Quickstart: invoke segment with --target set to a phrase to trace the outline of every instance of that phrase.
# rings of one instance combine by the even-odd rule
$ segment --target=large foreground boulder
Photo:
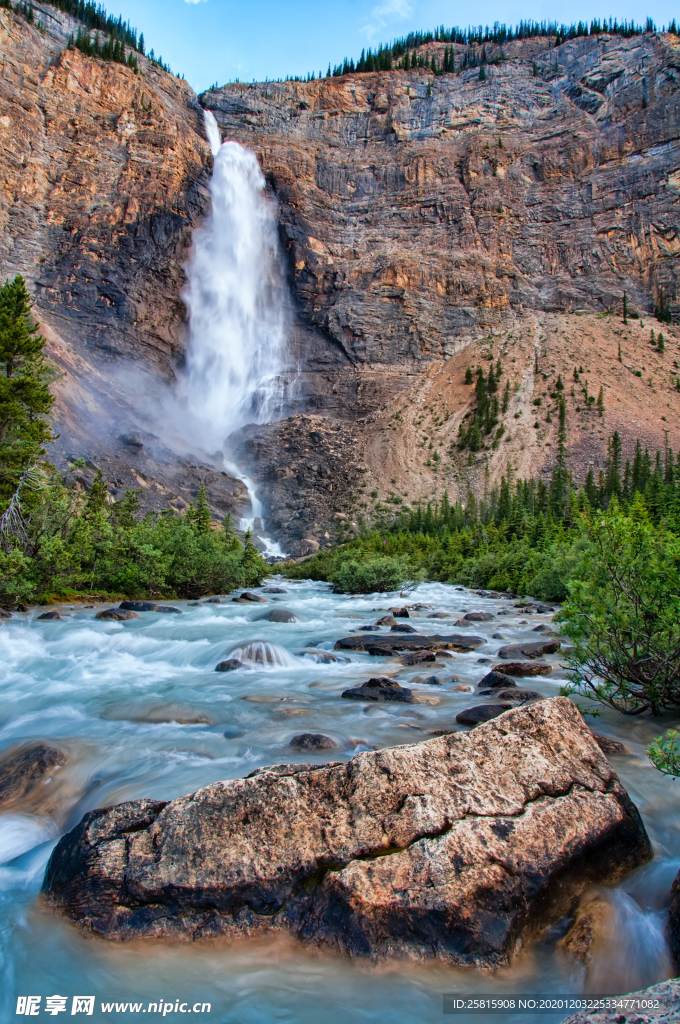
[[[367,957],[407,956],[413,959],[435,958],[460,965],[492,966],[506,964],[528,938],[570,910],[588,883],[611,883],[651,856],[650,844],[639,815],[574,705],[563,697],[508,712],[471,732],[443,735],[429,741],[358,754],[348,762],[322,766],[286,765],[258,770],[252,777],[216,783],[167,804],[144,799],[89,813],[54,849],[43,886],[48,902],[63,909],[83,927],[108,938],[237,936],[285,930],[302,940]]]
[[[673,978],[640,991],[623,996],[611,998],[613,1005],[608,1009],[590,1009],[570,1015],[563,1020],[561,1024],[658,1024],[671,1024],[680,1020],[680,978]]]

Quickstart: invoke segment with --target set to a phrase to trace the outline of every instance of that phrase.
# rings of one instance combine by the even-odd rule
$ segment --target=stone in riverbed
[[[633,993],[626,994],[623,998],[629,1001],[628,1007],[623,1006],[605,1010],[585,1010],[564,1018],[561,1024],[671,1024],[680,1020],[680,977],[671,979]]]
[[[372,655],[386,657],[398,652],[402,655],[406,652],[413,652],[430,650],[435,651],[450,649],[460,652],[467,652],[472,651],[486,642],[484,638],[475,636],[466,637],[458,633],[446,636],[434,635],[430,636],[416,635],[400,637],[396,636],[362,637],[345,637],[335,642],[334,649],[343,650],[365,651]]]
[[[231,600],[238,603],[243,602],[266,603],[267,600],[254,593],[245,591]]]
[[[420,652],[416,652],[404,654],[399,661],[405,666],[413,666],[425,662],[433,662],[437,659],[435,653],[431,651],[422,651]]]
[[[461,623],[470,622],[483,622],[492,621],[494,617],[493,613],[482,611],[473,611],[465,614],[460,621]]]
[[[182,614],[181,609],[173,606],[158,605],[156,609],[157,613]]]
[[[396,624],[391,626],[390,629],[391,632],[407,633],[417,633],[417,630],[412,626],[408,624],[405,623],[401,624]]]
[[[55,847],[42,886],[48,902],[61,908],[87,930],[117,940],[146,937],[197,938],[281,933],[359,957],[433,959],[464,966],[497,967],[509,962],[527,940],[567,913],[590,883],[610,884],[651,857],[651,847],[638,813],[571,702],[558,698],[510,712],[470,733],[453,733],[416,744],[360,753],[344,764],[276,766],[258,770],[249,778],[216,783],[169,803],[141,800],[91,812]]]
[[[542,675],[549,675],[552,671],[552,666],[546,662],[510,662],[496,666],[496,670],[508,676],[523,677],[528,677]]]
[[[140,612],[157,611],[159,606],[155,603],[146,601],[130,600],[125,600],[119,604],[119,609]]]
[[[342,698],[366,701],[416,703],[415,699],[410,689],[402,686],[397,682],[389,677],[373,677],[358,686],[346,690],[341,694]]]
[[[17,803],[29,794],[49,773],[65,764],[67,760],[65,752],[44,743],[39,743],[11,756],[0,764],[0,806]]]
[[[593,732],[593,737],[602,751],[607,755],[623,755],[628,754],[628,751],[622,742],[605,735],[599,734]]]
[[[256,617],[256,621],[268,621],[276,623],[294,623],[298,621],[295,615],[289,610],[282,608],[277,608]]]
[[[512,709],[513,705],[509,703],[495,703],[491,704],[479,705],[465,710],[456,715],[456,721],[463,725],[475,727],[481,723],[487,722],[501,715],[506,711]]]
[[[501,689],[515,686],[514,680],[500,672],[493,670],[486,674],[478,684],[479,688],[494,689]]]
[[[557,640],[548,640],[544,641],[537,641],[507,645],[498,651],[498,656],[502,659],[511,661],[515,659],[528,658],[530,659],[539,658],[545,655],[555,653],[560,650],[561,643]]]
[[[393,615],[387,614],[381,618],[376,621],[376,626],[397,626],[396,620]]]
[[[517,688],[498,691],[493,690],[485,691],[481,691],[480,695],[493,695],[498,701],[506,701],[525,702],[531,700],[537,700],[544,699],[544,695],[536,691],[528,690]]]
[[[231,658],[222,661],[218,663],[215,670],[221,672],[233,671],[245,667],[239,659]]]
[[[115,609],[105,609],[95,615],[95,619],[105,621],[123,621],[141,617],[138,613],[134,611]]]
[[[305,733],[293,737],[288,745],[296,749],[312,751],[321,750],[332,749],[336,747],[336,743],[329,737],[323,734]]]
[[[285,588],[274,586],[270,586],[262,588],[262,593],[269,594],[285,594],[289,592]]]
[[[55,620],[62,621],[62,617],[60,613],[56,610],[52,610],[41,614],[37,616],[37,620]]]
[[[452,617],[451,613],[439,612],[428,614],[427,618],[434,619],[448,619]]]

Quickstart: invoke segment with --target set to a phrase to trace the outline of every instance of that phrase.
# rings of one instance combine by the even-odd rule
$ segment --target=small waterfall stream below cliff
[[[179,396],[185,411],[184,440],[210,453],[227,449],[224,467],[246,484],[252,508],[241,527],[259,527],[263,509],[250,476],[228,457],[228,436],[247,423],[266,423],[280,410],[283,398],[282,377],[286,337],[284,289],[278,261],[277,223],[274,208],[264,195],[265,181],[254,153],[231,141],[223,142],[213,114],[205,110],[205,126],[215,161],[210,186],[212,209],[204,224],[194,232],[192,252],[186,268],[187,282],[183,295],[190,322],[185,374],[180,383]],[[267,554],[281,556],[281,548],[258,530],[258,534]]]
[[[536,639],[536,623],[551,624],[550,614],[525,616],[506,599],[495,600],[452,586],[421,583],[410,599],[426,605],[408,619],[418,633],[449,632],[462,611],[491,611],[495,620],[474,623],[474,632],[486,640],[474,653],[453,655],[438,668],[404,667],[397,660],[333,650],[336,639],[377,618],[400,598],[395,593],[352,597],[334,594],[328,584],[276,580],[285,593],[259,592],[268,604],[177,602],[181,616],[146,612],[127,622],[96,621],[97,608],[65,607],[63,621],[38,621],[39,609],[0,624],[0,662],[4,669],[0,698],[0,749],[37,740],[60,747],[69,756],[38,803],[23,802],[0,814],[0,949],[4,980],[0,995],[0,1018],[14,1020],[17,995],[96,995],[95,1020],[129,1020],[130,1014],[100,1013],[101,1001],[207,1001],[213,1012],[201,1018],[227,1024],[378,1024],[388,1019],[410,1024],[442,1020],[442,993],[571,993],[633,990],[668,976],[670,969],[663,931],[671,881],[679,866],[680,785],[660,776],[645,757],[645,744],[664,727],[655,721],[628,719],[606,710],[593,727],[624,742],[629,753],[611,760],[642,815],[655,847],[655,859],[613,887],[598,890],[610,909],[606,933],[587,967],[569,956],[556,944],[566,928],[562,921],[523,951],[512,966],[494,973],[396,961],[374,966],[282,939],[182,944],[143,942],[119,944],[89,937],[43,905],[38,893],[54,842],[92,809],[142,797],[169,800],[217,780],[245,776],[259,766],[284,762],[346,760],[361,751],[427,739],[437,729],[458,729],[455,714],[479,701],[478,695],[454,689],[455,680],[476,685],[503,643]],[[340,699],[343,689],[387,670],[413,689],[418,704],[372,704]],[[531,688],[554,697],[563,683],[559,654],[548,657],[557,671],[530,679]],[[302,732],[324,733],[336,744],[332,750],[298,752],[289,743]],[[558,1021],[566,1014],[464,1017],[482,1024]],[[262,615],[277,608],[292,611],[296,622],[265,622]],[[246,667],[216,673],[216,663],[236,653]],[[443,685],[427,685],[423,679],[435,672]]]

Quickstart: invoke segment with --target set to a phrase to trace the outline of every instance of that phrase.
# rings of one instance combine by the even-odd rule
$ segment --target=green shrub
[[[382,557],[378,556],[359,561],[351,559],[341,562],[336,572],[334,581],[343,592],[350,593],[362,593],[385,592],[399,590],[408,577],[407,560],[394,558],[388,556]]]

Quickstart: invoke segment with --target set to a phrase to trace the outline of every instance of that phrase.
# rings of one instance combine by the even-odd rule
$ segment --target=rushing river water
[[[267,763],[348,759],[359,751],[427,739],[435,729],[456,728],[455,715],[481,698],[453,689],[451,678],[476,685],[503,642],[541,637],[533,628],[551,616],[520,612],[509,598],[491,599],[451,586],[423,583],[406,601],[395,594],[354,598],[335,594],[325,584],[276,580],[288,593],[265,596],[270,604],[178,603],[183,615],[144,613],[129,622],[95,622],[96,609],[70,608],[64,621],[36,621],[36,615],[18,615],[0,626],[0,749],[35,740],[51,741],[69,753],[68,763],[56,773],[48,801],[0,815],[0,870],[2,986],[0,1000],[2,1020],[14,1019],[17,995],[68,996],[79,995],[96,995],[95,1020],[132,1020],[134,1013],[101,1013],[101,1001],[210,1002],[212,1012],[201,1019],[242,1024],[397,1021],[409,1024],[441,1020],[443,992],[625,992],[659,981],[671,972],[662,932],[671,881],[679,866],[680,786],[657,773],[645,758],[644,745],[665,726],[604,713],[594,728],[622,740],[630,754],[611,758],[626,788],[639,807],[656,850],[655,860],[603,895],[613,905],[609,933],[587,970],[556,947],[560,926],[520,956],[511,969],[486,974],[440,966],[393,963],[377,968],[280,939],[236,944],[114,944],[84,936],[72,924],[43,906],[38,891],[54,841],[92,808],[141,797],[169,800],[217,780],[242,776]],[[407,620],[420,633],[447,633],[462,611],[492,610],[495,621],[471,624],[470,632],[488,638],[482,649],[414,668],[359,653],[326,660],[336,640],[364,623],[372,623],[391,605],[418,602],[426,606]],[[340,699],[342,689],[382,672],[396,675],[423,701],[413,705],[369,705]],[[255,641],[269,643],[269,663],[226,673],[215,673],[215,663]],[[290,746],[291,737],[303,732],[325,733],[337,743],[335,750],[299,755]],[[548,696],[556,696],[563,681],[557,673],[520,682]],[[257,619],[272,606],[291,610],[298,622],[271,623]],[[523,1018],[475,1016],[464,1020],[508,1022]],[[444,682],[439,686],[417,682],[434,673]],[[447,612],[449,620],[428,618],[433,612]],[[529,1020],[559,1020],[562,1014]],[[547,658],[558,667],[560,654]]]

